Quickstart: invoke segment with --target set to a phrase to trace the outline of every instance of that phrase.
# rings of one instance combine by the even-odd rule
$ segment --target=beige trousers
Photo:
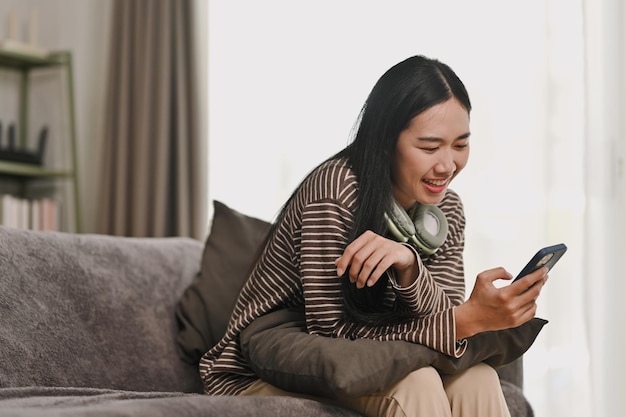
[[[433,367],[427,367],[416,370],[394,385],[376,394],[353,398],[347,397],[334,400],[309,396],[285,391],[259,380],[245,390],[240,394],[258,396],[279,395],[309,398],[354,410],[368,417],[510,417],[497,373],[491,366],[479,364],[457,375],[447,376],[440,375]]]

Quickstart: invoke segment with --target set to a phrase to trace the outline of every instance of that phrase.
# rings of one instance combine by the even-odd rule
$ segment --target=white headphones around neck
[[[436,205],[428,205],[416,203],[407,211],[394,199],[392,204],[392,208],[390,212],[385,214],[385,219],[392,237],[401,242],[410,244],[417,249],[419,253],[426,255],[434,254],[444,242],[447,236],[448,230],[448,222],[443,212]]]

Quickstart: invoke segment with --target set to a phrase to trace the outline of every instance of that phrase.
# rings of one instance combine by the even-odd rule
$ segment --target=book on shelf
[[[48,198],[36,199],[26,199],[13,196],[13,195],[6,194],[1,196],[0,213],[0,223],[5,226],[24,229],[41,230],[48,231],[59,230],[59,203],[53,199]]]

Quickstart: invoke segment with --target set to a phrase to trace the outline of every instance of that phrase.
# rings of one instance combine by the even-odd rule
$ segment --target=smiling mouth
[[[452,177],[451,176],[444,179],[423,179],[422,182],[426,190],[430,193],[437,195],[439,195],[445,191]]]
[[[431,185],[436,187],[440,187],[445,185],[449,182],[450,178],[449,176],[448,178],[437,180],[427,179],[425,179],[422,181],[428,185]]]

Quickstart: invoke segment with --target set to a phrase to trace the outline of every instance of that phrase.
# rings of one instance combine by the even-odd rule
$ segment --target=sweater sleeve
[[[425,345],[448,355],[458,357],[465,351],[465,344],[456,342],[454,306],[443,287],[420,260],[420,271],[418,279],[410,288],[396,290],[399,297],[415,306],[416,318],[400,323],[378,326],[367,325],[346,321],[343,315],[343,297],[341,287],[341,279],[337,276],[334,262],[342,253],[346,245],[349,231],[352,225],[352,212],[339,201],[329,199],[308,204],[302,212],[300,271],[302,282],[306,313],[307,329],[310,333],[333,337],[362,338],[381,340],[402,340]]]
[[[389,272],[391,285],[399,300],[411,310],[417,317],[411,321],[412,327],[407,323],[404,330],[407,334],[408,339],[394,335],[395,328],[383,327],[377,329],[361,330],[368,333],[361,333],[359,337],[379,338],[385,340],[398,338],[412,341],[425,345],[454,357],[460,357],[465,350],[466,344],[465,340],[457,342],[454,308],[459,303],[455,303],[455,298],[450,296],[444,287],[424,264],[416,251],[415,254],[419,272],[414,282],[409,287],[400,287],[396,282],[393,272]],[[408,246],[414,251],[414,247]],[[461,275],[460,279],[464,279]]]
[[[374,329],[361,329],[356,333],[360,337],[367,337],[385,340],[398,338],[423,344],[454,357],[462,356],[466,348],[466,340],[457,341],[454,308],[465,300],[465,281],[463,263],[465,220],[463,207],[460,197],[450,189],[439,206],[445,214],[449,224],[449,231],[445,242],[434,255],[427,256],[419,255],[415,249],[408,245],[415,252],[418,265],[418,274],[412,285],[402,288],[396,285],[392,272],[390,281],[397,298],[415,314],[416,318],[410,322],[398,326],[402,329],[400,334],[396,333],[397,328],[386,326]]]

